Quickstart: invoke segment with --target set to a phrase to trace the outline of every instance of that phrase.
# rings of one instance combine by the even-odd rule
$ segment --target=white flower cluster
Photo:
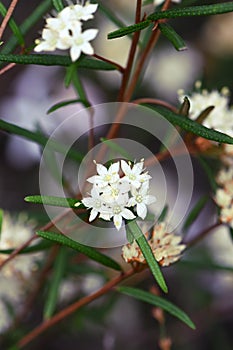
[[[10,304],[13,311],[17,314],[21,309],[23,300],[25,299],[27,290],[31,287],[33,273],[36,269],[38,260],[42,257],[41,253],[25,254],[18,255],[10,261],[1,269],[0,274],[0,334],[7,330],[10,326],[12,321],[12,316],[9,312],[9,306]],[[28,226],[28,218],[24,213],[20,214],[17,221],[13,221],[8,213],[4,213],[4,216],[2,226],[0,244],[0,250],[14,249],[29,239],[32,235],[32,226]],[[0,254],[0,263],[9,257],[7,254]]]
[[[155,197],[149,194],[149,181],[151,177],[148,172],[144,172],[144,162],[143,158],[140,162],[132,164],[123,160],[111,164],[108,169],[102,164],[96,164],[97,175],[94,175],[86,180],[94,185],[91,190],[90,197],[83,198],[82,202],[87,208],[91,210],[89,221],[93,221],[98,216],[107,221],[113,220],[115,227],[119,230],[122,225],[123,218],[130,221],[136,217],[132,211],[128,208],[136,209],[136,213],[140,218],[145,219],[147,212],[147,206],[156,201]],[[120,172],[124,173],[122,177],[120,177]]]
[[[210,92],[204,89],[199,92],[194,92],[191,94],[186,94],[190,102],[190,118],[194,120],[199,116],[201,112],[205,110],[207,107],[214,106],[214,108],[209,114],[204,121],[203,124],[205,126],[227,134],[233,137],[233,110],[229,106],[229,89],[224,86],[220,92],[216,90],[210,91]],[[178,96],[181,103],[183,102],[185,95],[183,90],[178,90]],[[197,81],[196,86],[199,88],[201,84]]]
[[[233,228],[233,168],[223,168],[218,174],[216,180],[220,187],[216,192],[215,196],[215,200],[216,204],[220,207],[220,218],[221,222],[226,223]]]
[[[33,49],[37,52],[46,51],[53,51],[57,49],[65,50],[69,49],[72,61],[76,61],[80,56],[82,52],[88,55],[94,55],[94,50],[90,43],[96,36],[98,32],[98,29],[88,29],[82,32],[82,21],[86,21],[93,18],[93,13],[97,11],[98,4],[91,4],[87,1],[84,6],[79,3],[69,5],[59,12],[56,17],[51,17],[46,19],[46,25],[42,32],[42,39],[37,39],[35,48]]]
[[[153,3],[156,7],[157,6],[163,3],[165,0],[154,0]],[[175,3],[179,3],[183,0],[173,0],[171,1]]]
[[[173,263],[179,260],[180,256],[182,252],[187,246],[181,243],[182,237],[171,233],[166,233],[166,222],[159,223],[154,228],[150,238],[148,242],[151,248],[155,258],[161,266],[168,266]],[[136,241],[133,241],[133,243],[124,245],[122,249],[122,255],[125,261],[128,263],[138,262],[142,264],[147,264],[146,260],[143,255],[141,250],[138,245]],[[147,234],[147,238],[150,236]]]

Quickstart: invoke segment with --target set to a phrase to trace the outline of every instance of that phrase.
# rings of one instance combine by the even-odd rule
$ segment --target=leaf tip
[[[178,51],[183,51],[187,50],[187,46],[182,46],[178,48]]]

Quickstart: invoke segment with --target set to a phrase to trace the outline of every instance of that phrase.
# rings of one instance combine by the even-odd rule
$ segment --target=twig
[[[37,235],[33,235],[33,236],[13,251],[6,259],[1,262],[0,266],[0,270],[10,261],[16,256],[25,248],[32,242],[39,237]]]
[[[104,295],[114,287],[124,280],[128,278],[134,274],[136,270],[132,269],[128,271],[119,275],[115,278],[106,283],[103,287],[96,292],[88,296],[86,296],[67,307],[62,310],[56,314],[51,318],[47,320],[34,329],[19,341],[18,346],[21,349],[32,341],[52,326],[62,320],[76,311],[83,306],[88,304],[92,301]]]
[[[218,222],[200,232],[198,235],[186,243],[184,242],[187,246],[189,248],[197,243],[204,238],[215,229],[222,225],[222,223]]]
[[[2,75],[6,72],[12,68],[17,64],[15,63],[11,63],[9,64],[0,70],[0,75]]]
[[[119,71],[119,72],[124,73],[125,69],[124,67],[123,67],[119,64],[114,61],[111,60],[97,54],[93,54],[93,58],[94,57],[98,59],[107,63],[109,63],[115,66],[116,66]]]
[[[140,99],[133,100],[132,103],[139,104],[147,103],[151,104],[160,105],[165,107],[176,113],[178,112],[177,108],[165,101],[159,99],[151,98],[138,98]]]
[[[10,4],[6,14],[4,18],[0,27],[0,39],[1,39],[6,27],[8,22],[10,19],[15,8],[17,4],[18,0],[12,0],[11,4]]]
[[[124,100],[123,99],[123,98],[125,91],[130,75],[134,59],[140,35],[140,31],[134,33],[128,58],[127,64],[124,72],[120,89],[118,97],[118,101]],[[141,10],[142,2],[141,0],[137,0],[136,12],[135,17],[135,23],[139,23],[141,19]]]

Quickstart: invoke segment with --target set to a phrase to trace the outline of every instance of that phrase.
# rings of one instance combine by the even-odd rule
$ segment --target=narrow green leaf
[[[192,329],[195,329],[195,326],[187,314],[175,305],[169,301],[168,301],[161,297],[155,295],[146,291],[135,288],[123,286],[121,286],[117,288],[119,292],[135,298],[139,300],[150,304],[157,307],[161,308],[166,311],[172,315],[176,317],[187,325]]]
[[[98,2],[99,5],[98,8],[112,23],[114,23],[117,27],[122,28],[120,27],[125,27],[125,23],[123,21],[116,17],[116,16],[115,12],[111,11],[110,7],[109,9],[105,4],[103,5],[99,0]]]
[[[16,135],[18,135],[31,141],[35,142],[44,147],[46,146],[52,149],[57,152],[64,154],[67,154],[68,157],[78,162],[82,161],[83,157],[80,153],[71,148],[70,147],[67,153],[67,147],[57,142],[51,138],[48,138],[40,133],[36,132],[33,132],[26,129],[20,127],[14,124],[9,123],[3,120],[0,120],[0,130]]]
[[[35,8],[35,9],[25,20],[19,27],[21,32],[24,37],[33,26],[43,17],[45,13],[49,11],[52,6],[51,1],[52,0],[46,0],[42,2]],[[4,45],[2,48],[1,53],[4,54],[8,54],[13,51],[16,47],[18,43],[18,42],[17,38],[13,35]]]
[[[32,64],[36,65],[55,66],[71,66],[72,62],[69,56],[61,55],[36,54],[21,55],[12,54],[0,54],[0,61],[5,62],[9,62],[9,63],[13,62],[19,64],[27,64],[25,65]],[[118,68],[112,64],[95,59],[82,56],[79,60],[78,68],[98,70],[115,70]]]
[[[159,28],[161,32],[171,43],[175,48],[177,51],[181,51],[187,49],[187,47],[184,41],[180,36],[169,24],[165,23],[160,23],[159,26]]]
[[[126,235],[127,241],[131,244],[132,244],[134,240],[134,236],[131,231],[128,225],[126,227]]]
[[[53,315],[56,308],[59,294],[59,289],[66,269],[67,263],[67,251],[64,247],[60,247],[60,250],[56,258],[53,268],[53,272],[51,278],[49,282],[48,293],[46,301],[44,307],[43,315],[45,320],[49,319]]]
[[[124,157],[124,158],[133,162],[132,156],[122,147],[114,142],[114,141],[106,139],[107,138],[101,138],[100,140],[104,143],[111,149],[119,154]]]
[[[155,21],[159,19],[167,19],[181,17],[205,16],[221,14],[233,11],[233,2],[225,2],[225,3],[206,5],[196,6],[181,8],[180,7],[171,9],[164,11],[158,11],[148,16],[147,19],[150,20]]]
[[[119,38],[123,36],[131,34],[135,32],[140,31],[144,29],[150,25],[151,23],[151,21],[150,20],[146,20],[141,22],[140,22],[136,24],[119,29],[115,31],[109,33],[108,35],[108,39],[112,39]]]
[[[22,46],[24,46],[24,39],[19,27],[18,27],[16,23],[13,19],[14,18],[10,18],[9,22],[8,23],[13,33],[17,39],[19,44]],[[7,10],[5,6],[4,6],[2,2],[0,2],[0,14],[4,17],[6,16],[7,12]]]
[[[198,217],[202,210],[205,206],[209,198],[208,196],[204,195],[199,199],[193,208],[190,212],[184,223],[183,228],[184,231],[187,231],[189,228]]]
[[[74,63],[73,63],[69,66],[67,67],[65,76],[64,80],[64,84],[67,89],[70,85],[72,81],[72,79],[77,70],[78,67],[76,62]]]
[[[62,0],[52,0],[54,8],[58,11],[56,12],[60,12],[64,7]]]
[[[3,220],[3,215],[4,213],[2,209],[0,209],[0,239],[1,237],[2,226]]]
[[[108,39],[112,39],[121,37],[141,30],[149,26],[151,22],[156,21],[160,19],[167,19],[181,17],[186,17],[203,16],[221,14],[233,11],[233,2],[225,2],[227,3],[208,5],[197,6],[187,7],[180,7],[163,11],[157,11],[154,13],[149,15],[146,20],[139,23],[135,24],[119,29],[108,34]]]
[[[205,270],[214,271],[220,271],[230,273],[228,272],[233,273],[233,267],[231,266],[226,266],[217,264],[213,262],[199,261],[183,260],[179,262],[179,267],[183,268],[184,267],[188,269],[193,269],[201,271]]]
[[[198,160],[203,169],[207,176],[210,184],[213,191],[214,193],[218,187],[215,179],[215,175],[211,167],[210,167],[208,163],[203,157],[199,156],[198,155]]]
[[[55,206],[62,207],[73,208],[77,209],[78,208],[74,205],[78,203],[76,202],[79,202],[77,199],[69,198],[58,197],[52,196],[48,196],[35,195],[31,196],[28,196],[23,199],[27,202],[38,204],[41,204]],[[80,208],[84,208],[84,206],[80,202],[80,206],[78,206]]]
[[[73,76],[72,74],[72,79],[71,79],[73,86],[75,89],[77,93],[81,100],[87,101],[87,107],[90,107],[91,105],[88,99],[85,89],[81,80],[77,72],[74,72]],[[89,111],[90,113],[90,110]]]
[[[233,227],[232,229],[229,225],[229,233],[232,241],[233,243]]]
[[[62,234],[54,233],[55,232],[38,231],[37,234],[41,237],[50,241],[58,243],[64,245],[81,253],[87,256],[91,259],[98,262],[103,265],[116,270],[118,271],[122,271],[122,269],[120,265],[115,261],[111,258],[106,255],[103,254],[91,247],[81,244]]]
[[[127,226],[128,226],[131,232],[131,233],[138,244],[147,262],[150,269],[158,284],[164,292],[167,292],[168,290],[167,286],[161,271],[158,263],[155,258],[150,246],[149,245],[147,240],[135,220],[134,220],[127,222]]]
[[[89,107],[89,105],[88,101],[79,99],[74,99],[70,100],[62,101],[58,103],[57,103],[50,108],[47,112],[47,114],[49,114],[63,107],[67,106],[71,104],[80,103],[84,105],[85,107]]]
[[[163,222],[167,215],[168,209],[169,208],[168,205],[165,205],[158,219],[159,224],[161,222]]]
[[[188,118],[173,112],[172,111],[160,106],[151,106],[147,104],[143,104],[146,106],[157,112],[167,119],[169,122],[180,127],[184,130],[207,139],[221,143],[233,144],[233,138],[228,135],[212,129],[210,129]]]
[[[50,242],[44,240],[39,243],[25,248],[18,253],[19,254],[29,254],[41,251],[48,249],[52,246]],[[10,249],[4,249],[0,250],[0,254],[4,254],[8,255],[12,253],[16,248],[17,247]]]

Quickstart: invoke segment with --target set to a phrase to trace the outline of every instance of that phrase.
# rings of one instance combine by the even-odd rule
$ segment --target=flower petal
[[[128,220],[133,220],[131,219],[137,218],[135,216],[132,212],[132,211],[126,208],[124,208],[121,213],[122,217],[123,217]]]
[[[99,212],[94,208],[93,208],[90,213],[89,220],[89,222],[93,221],[97,216]]]
[[[85,30],[82,34],[83,39],[86,41],[90,41],[94,39],[97,35],[99,30],[97,29],[87,29],[89,30]]]
[[[72,46],[70,49],[70,52],[71,60],[74,62],[79,58],[81,54],[81,50],[80,47],[76,46]]]
[[[143,203],[138,203],[136,208],[138,216],[142,218],[144,220],[147,214],[147,208],[145,204]]]
[[[120,215],[114,215],[113,220],[114,224],[118,231],[119,229],[120,231],[120,229],[122,225],[122,216]]]

